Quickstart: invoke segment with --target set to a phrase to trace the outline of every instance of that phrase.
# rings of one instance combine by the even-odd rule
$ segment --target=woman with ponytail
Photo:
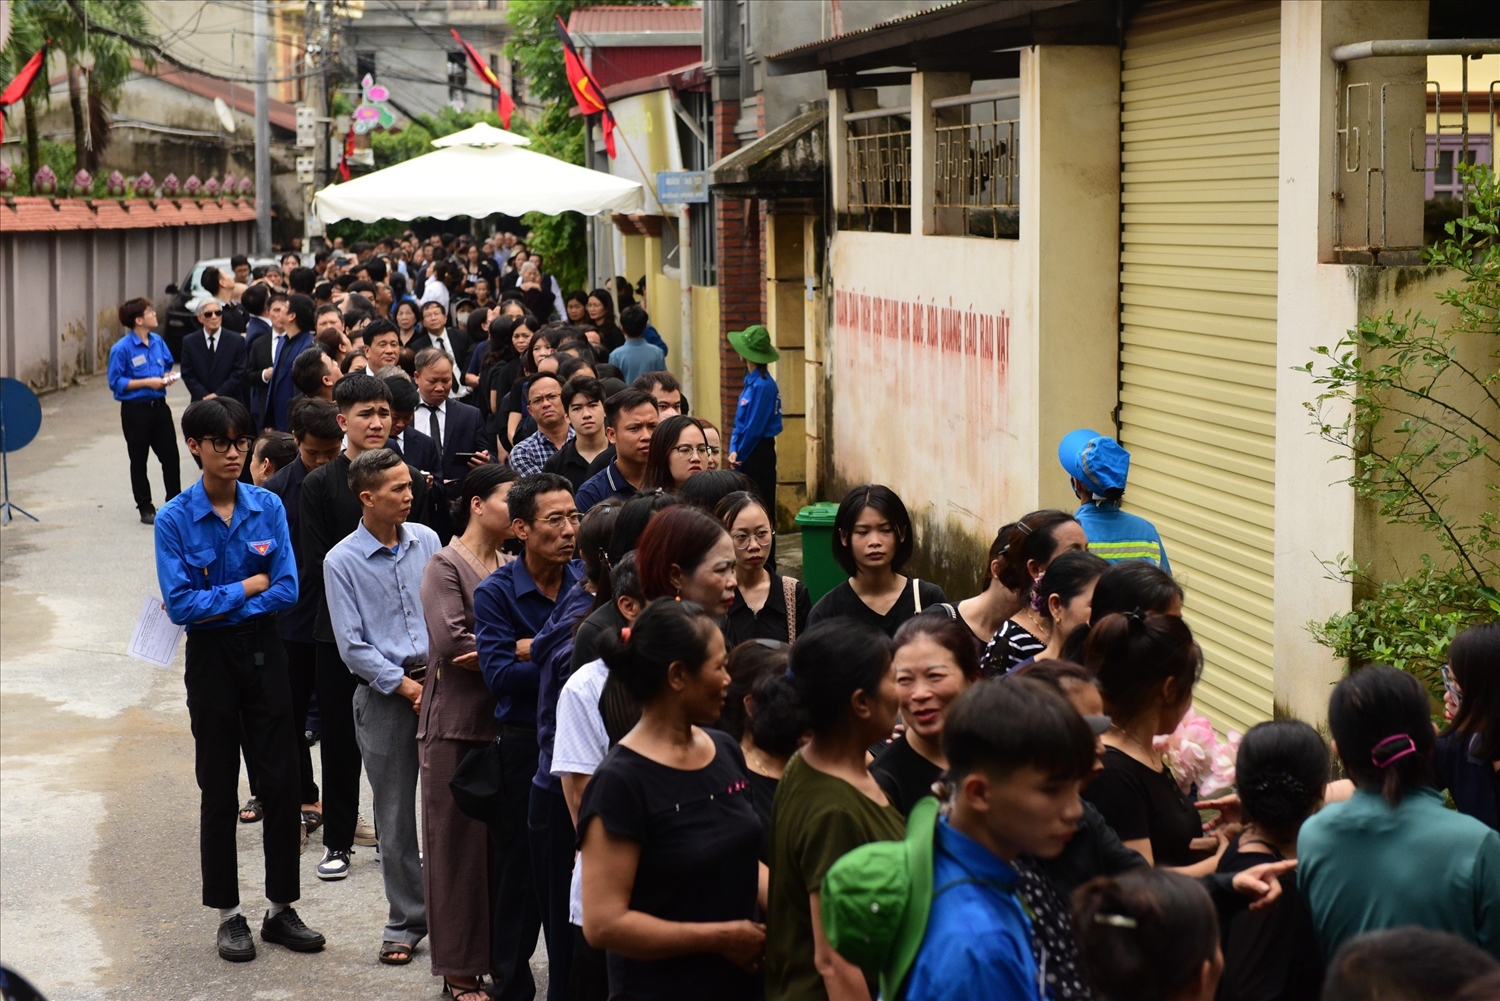
[[[981,658],[982,671],[986,677],[1003,675],[1045,649],[1051,637],[1051,628],[1031,605],[1035,588],[1055,558],[1063,553],[1087,549],[1087,539],[1076,518],[1060,510],[1046,509],[1027,514],[1012,527],[998,567],[998,583],[1016,596],[1020,607],[1009,619],[1005,620],[986,646]]]
[[[1085,645],[1084,665],[1095,673],[1111,725],[1104,737],[1103,772],[1082,794],[1095,805],[1126,846],[1140,853],[1152,865],[1177,869],[1193,877],[1213,873],[1228,841],[1222,835],[1206,837],[1193,798],[1183,793],[1152,742],[1155,737],[1172,733],[1192,703],[1192,691],[1202,667],[1202,654],[1184,620],[1173,615],[1133,612],[1107,615],[1092,628]]]
[[[766,927],[756,921],[760,865],[756,856],[762,832],[745,777],[745,762],[737,742],[727,734],[702,727],[720,717],[729,683],[724,640],[713,617],[695,602],[660,599],[647,606],[630,628],[601,636],[600,651],[612,677],[616,675],[641,707],[641,719],[603,759],[584,791],[579,813],[582,877],[583,931],[590,945],[606,950],[610,997],[674,1000],[692,997],[748,1001],[759,996]]]
[[[470,750],[485,747],[495,739],[494,700],[481,677],[475,643],[473,595],[481,580],[512,558],[499,550],[510,535],[511,519],[507,503],[508,484],[518,477],[509,467],[489,464],[471,470],[451,514],[458,533],[425,567],[420,596],[428,633],[428,661],[417,732],[420,766],[424,857],[423,876],[430,940],[432,974],[444,977],[456,1001],[480,1001],[485,995],[478,989],[478,976],[489,974],[491,905],[488,894],[491,864],[487,826],[459,811],[448,785],[454,771]]]
[[[1310,907],[1324,956],[1331,956],[1345,940],[1368,931],[1410,925],[1451,932],[1500,957],[1500,834],[1478,820],[1447,809],[1439,793],[1426,783],[1435,740],[1430,698],[1416,677],[1389,667],[1371,666],[1353,671],[1335,686],[1327,712],[1335,750],[1357,789],[1351,799],[1328,806],[1304,824],[1299,837],[1298,884]]]

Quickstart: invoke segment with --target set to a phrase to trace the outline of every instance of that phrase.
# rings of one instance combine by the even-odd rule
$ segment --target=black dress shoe
[[[142,524],[149,525],[154,525],[155,517],[155,510],[140,509],[140,520]]]
[[[292,907],[288,906],[274,916],[267,912],[262,925],[261,936],[264,941],[280,944],[293,951],[306,952],[318,951],[324,948],[326,941],[323,935],[307,927]]]
[[[218,929],[217,938],[218,953],[223,959],[233,962],[247,962],[256,958],[256,946],[247,921],[243,914],[238,914],[221,923]]]

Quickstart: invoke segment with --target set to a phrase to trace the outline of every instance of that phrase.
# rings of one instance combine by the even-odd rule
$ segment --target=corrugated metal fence
[[[0,374],[21,380],[38,390],[61,388],[83,375],[104,371],[109,349],[121,334],[115,314],[122,301],[142,295],[152,298],[165,321],[166,285],[183,280],[197,260],[248,252],[255,244],[255,208],[251,201],[189,202],[19,198],[0,203]]]

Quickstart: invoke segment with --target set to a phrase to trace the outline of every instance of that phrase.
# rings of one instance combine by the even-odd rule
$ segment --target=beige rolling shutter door
[[[1140,9],[1125,32],[1122,73],[1121,439],[1133,456],[1126,507],[1156,523],[1175,574],[1187,591],[1185,614],[1205,652],[1206,668],[1194,702],[1218,727],[1243,729],[1272,715],[1272,621],[1279,76],[1279,2],[1152,2]]]

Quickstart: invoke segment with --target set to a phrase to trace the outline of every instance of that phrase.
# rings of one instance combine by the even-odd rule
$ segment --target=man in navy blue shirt
[[[115,399],[121,402],[121,420],[128,451],[133,495],[143,524],[153,524],[156,510],[152,500],[146,457],[154,451],[162,467],[166,501],[180,493],[180,463],[175,431],[166,398],[165,387],[175,380],[172,354],[162,338],[151,330],[157,325],[157,315],[149,299],[140,296],[123,304],[118,311],[119,322],[128,332],[111,348],[106,375]]]
[[[196,750],[196,777],[201,790],[200,841],[204,905],[219,909],[218,952],[226,961],[254,960],[257,948],[240,906],[236,849],[240,744],[254,762],[264,814],[263,832],[268,908],[261,927],[261,938],[301,952],[322,950],[325,937],[306,927],[291,906],[299,897],[300,813],[295,731],[286,661],[276,627],[276,613],[292,607],[298,596],[297,573],[283,506],[275,494],[237,480],[254,441],[251,415],[237,399],[223,397],[191,403],[181,419],[184,438],[204,469],[201,480],[165,505],[155,526],[155,567],[169,620],[187,628],[185,685]]]
[[[656,402],[649,393],[632,388],[620,391],[606,399],[606,432],[608,439],[615,447],[615,456],[603,470],[588,479],[577,491],[577,508],[584,514],[596,504],[609,497],[627,499],[635,495],[643,482],[651,438],[660,419]]]
[[[504,782],[499,818],[491,827],[498,892],[492,926],[492,953],[497,997],[530,997],[535,991],[529,964],[541,926],[528,846],[529,790],[538,766],[536,719],[539,673],[530,656],[532,641],[553,612],[559,597],[572,589],[585,572],[581,562],[573,559],[579,520],[569,480],[556,474],[538,473],[513,483],[507,496],[514,535],[525,546],[522,558],[501,567],[478,585],[474,598],[475,633],[480,669],[495,700]]]

